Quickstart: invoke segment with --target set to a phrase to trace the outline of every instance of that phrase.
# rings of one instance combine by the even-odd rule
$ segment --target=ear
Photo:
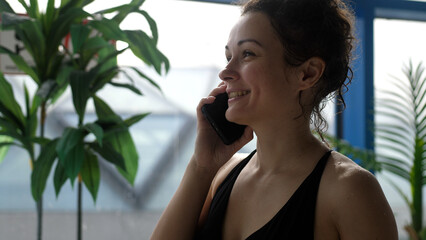
[[[299,81],[299,90],[305,90],[310,88],[315,85],[322,76],[323,73],[326,65],[324,60],[318,57],[313,57],[305,61],[301,66],[300,65],[301,69]]]

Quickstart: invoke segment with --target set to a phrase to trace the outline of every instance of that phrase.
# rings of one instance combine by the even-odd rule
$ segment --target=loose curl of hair
[[[307,106],[302,106],[299,94],[299,103],[302,109],[302,115],[306,115],[306,108],[311,109],[310,120],[321,137],[323,132],[329,127],[321,113],[325,106],[326,101],[335,97],[340,101],[344,109],[346,106],[342,95],[346,92],[353,76],[353,72],[350,66],[355,40],[353,33],[354,14],[350,7],[341,0],[250,0],[242,5],[242,15],[252,12],[262,12],[268,16],[273,27],[277,33],[284,47],[284,58],[287,63],[292,66],[298,66],[307,60],[312,57],[319,57],[324,60],[326,64],[323,75],[316,84],[312,103]]]

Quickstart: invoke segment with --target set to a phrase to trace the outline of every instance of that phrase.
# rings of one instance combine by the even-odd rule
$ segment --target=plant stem
[[[40,198],[36,205],[37,213],[37,239],[40,240],[42,239],[43,216],[43,196],[40,196]],[[42,139],[44,136],[45,129],[46,111],[46,103],[44,100],[42,104],[41,103],[40,122],[40,135]]]
[[[77,238],[78,240],[82,240],[82,179],[80,173],[78,176],[78,190],[77,209]]]
[[[422,192],[423,184],[423,158],[422,154],[423,150],[423,145],[421,144],[421,140],[416,133],[415,144],[414,159],[413,163],[412,172],[412,180],[411,184],[412,188],[412,206],[413,204],[412,217],[413,227],[417,234],[420,234],[423,224],[422,220],[423,216],[423,209],[422,205],[423,199],[423,190]]]
[[[42,239],[42,235],[43,217],[43,199],[41,196],[39,200],[36,204],[37,212],[37,224],[38,222],[37,231],[37,239],[40,240]]]

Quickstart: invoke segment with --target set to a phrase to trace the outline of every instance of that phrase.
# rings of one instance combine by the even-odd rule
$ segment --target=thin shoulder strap
[[[233,168],[224,180],[219,186],[214,195],[210,206],[208,215],[205,223],[200,232],[195,235],[197,235],[195,239],[210,240],[217,240],[221,239],[222,235],[222,226],[226,211],[230,195],[234,184],[238,176],[242,170],[250,160],[256,151],[255,149],[249,156],[244,159]]]

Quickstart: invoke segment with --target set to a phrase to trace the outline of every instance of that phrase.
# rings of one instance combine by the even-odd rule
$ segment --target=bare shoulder
[[[326,175],[330,180],[334,180],[333,182],[339,190],[344,191],[342,192],[348,191],[353,188],[358,188],[360,184],[364,183],[371,187],[380,187],[374,175],[369,171],[363,168],[356,163],[352,160],[339,152],[333,151],[329,159],[328,164]]]
[[[333,221],[341,239],[397,239],[396,223],[391,209],[387,201],[379,183],[374,175],[369,171],[361,167],[350,159],[343,155],[337,152],[333,152],[330,157],[322,179],[322,196],[329,204],[328,208],[332,210]]]

